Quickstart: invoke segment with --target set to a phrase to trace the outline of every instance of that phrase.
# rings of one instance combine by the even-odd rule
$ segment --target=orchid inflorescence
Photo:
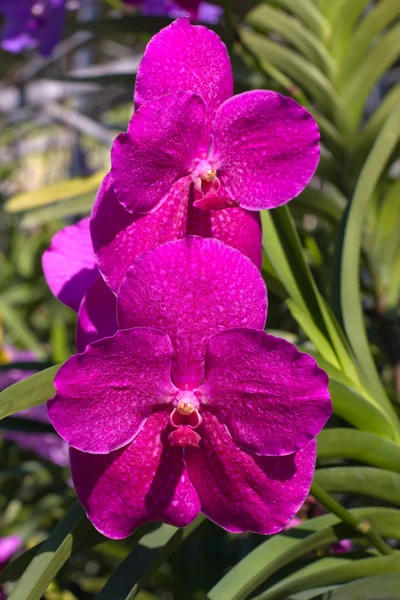
[[[315,468],[315,439],[332,412],[327,377],[311,356],[301,353],[291,343],[264,332],[268,297],[261,273],[261,229],[259,211],[280,206],[299,194],[313,176],[319,159],[319,131],[311,115],[296,102],[273,91],[259,90],[233,96],[232,72],[226,48],[215,33],[183,17],[158,33],[149,43],[136,76],[135,111],[126,133],[118,135],[111,152],[112,169],[101,185],[90,217],[57,233],[43,258],[44,273],[54,294],[78,313],[76,337],[78,352],[59,369],[55,379],[56,395],[48,403],[49,417],[57,432],[70,446],[72,478],[80,500],[96,528],[109,538],[124,538],[146,521],[158,520],[177,526],[188,525],[200,512],[231,532],[253,531],[269,535],[285,528],[308,496]]]

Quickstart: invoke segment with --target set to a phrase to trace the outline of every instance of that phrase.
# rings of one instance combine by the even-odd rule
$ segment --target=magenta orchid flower
[[[181,185],[187,204],[191,193],[194,197],[194,207],[216,210],[236,206],[255,211],[280,206],[299,194],[310,180],[316,169],[320,156],[318,127],[310,114],[293,100],[273,91],[257,90],[233,96],[232,72],[226,48],[216,34],[201,26],[192,26],[188,19],[179,19],[153,37],[148,45],[138,71],[135,92],[136,111],[129,124],[127,133],[118,135],[111,152],[112,172],[115,192],[120,203],[130,212],[148,213],[155,210],[168,200],[174,185]]]
[[[235,532],[247,530],[268,534],[281,530],[291,519],[305,500],[311,484],[315,463],[315,438],[331,413],[327,375],[317,367],[314,358],[299,352],[294,346],[263,331],[267,306],[265,285],[255,265],[238,251],[216,240],[191,237],[159,246],[138,258],[128,271],[120,286],[117,307],[120,330],[114,335],[89,344],[83,353],[73,356],[61,367],[55,379],[56,395],[48,404],[50,419],[57,431],[72,446],[70,456],[73,481],[79,498],[96,528],[108,537],[118,539],[130,535],[135,528],[150,520],[160,520],[176,526],[184,526],[191,522],[200,510],[222,527]]]
[[[49,55],[62,36],[66,15],[66,0],[0,0],[0,14],[6,18],[2,36],[2,47],[9,52],[18,53],[24,50],[38,47],[42,55]]]

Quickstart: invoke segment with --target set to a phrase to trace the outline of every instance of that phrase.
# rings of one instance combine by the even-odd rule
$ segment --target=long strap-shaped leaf
[[[311,0],[264,0],[264,3],[273,4],[287,9],[301,19],[307,26],[311,30],[321,39],[329,37],[331,29],[329,22],[313,3]]]
[[[356,466],[358,467],[337,467],[318,469],[315,474],[315,482],[319,484],[326,492],[351,493],[363,495],[374,498],[377,498],[393,505],[400,506],[400,474],[389,470],[372,467]]]
[[[143,586],[159,567],[181,543],[199,527],[206,517],[200,515],[193,523],[186,527],[179,529],[169,526],[162,526],[165,528],[160,528],[159,537],[154,539],[159,542],[156,547],[146,545],[146,538],[143,538],[139,548],[133,550],[116,570],[97,597],[97,600],[133,600],[137,595]]]
[[[46,369],[7,388],[0,393],[0,420],[19,411],[42,404],[52,397],[55,392],[53,383],[54,377],[60,366],[60,364]]]
[[[357,599],[368,600],[398,600],[400,587],[400,574],[384,574],[369,577],[336,587],[321,595],[319,594],[316,596],[312,593],[312,600],[353,600]]]
[[[39,600],[52,580],[74,551],[77,552],[83,541],[87,548],[100,543],[106,539],[95,530],[88,520],[81,505],[77,501],[62,520],[55,528],[46,541],[38,548],[37,553],[22,576],[11,595],[9,600]]]
[[[330,428],[322,431],[317,438],[318,446],[318,458],[344,458],[367,463],[376,467],[393,471],[400,473],[400,446],[379,436],[366,432],[352,429],[338,428]]]
[[[394,555],[346,561],[335,558],[329,558],[318,561],[312,565],[311,568],[298,571],[290,577],[275,585],[267,591],[252,599],[254,600],[284,600],[291,594],[299,591],[326,585],[330,585],[345,582],[364,577],[376,574],[391,574],[400,572],[400,554],[392,554]]]
[[[362,307],[359,276],[362,233],[366,209],[381,175],[400,137],[400,112],[397,107],[386,122],[370,153],[361,173],[348,211],[346,220],[336,249],[339,267],[334,273],[332,288],[334,295],[333,301],[338,315],[343,324],[349,340],[368,387],[376,399],[392,418],[398,428],[399,420],[384,390],[371,353],[366,332]]]
[[[288,564],[312,551],[338,541],[342,539],[355,536],[355,531],[340,523],[339,519],[334,514],[328,514],[310,520],[293,529],[270,538],[255,549],[230,570],[210,591],[207,595],[207,600],[243,600],[261,584],[266,581],[280,569]],[[360,520],[366,519],[385,536],[400,537],[400,511],[394,509],[378,508],[363,508],[350,511],[353,516]]]

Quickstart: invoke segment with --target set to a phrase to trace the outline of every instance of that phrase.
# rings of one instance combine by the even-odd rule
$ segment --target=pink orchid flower
[[[294,345],[263,332],[267,306],[265,285],[255,265],[238,251],[216,240],[191,237],[161,245],[138,258],[127,272],[118,292],[117,313],[120,330],[114,335],[89,344],[83,353],[73,356],[61,367],[55,379],[56,395],[48,404],[50,419],[57,431],[72,446],[70,456],[73,481],[79,498],[96,528],[108,537],[119,539],[130,535],[135,528],[150,520],[160,520],[176,526],[184,526],[191,522],[200,510],[216,523],[232,532],[249,530],[267,534],[278,532],[290,521],[305,500],[311,484],[315,463],[315,438],[331,413],[327,375],[317,367],[314,358],[299,352]]]
[[[174,185],[181,185],[188,199],[191,191],[194,195],[194,205],[206,209],[218,209],[235,206],[257,211],[282,205],[300,193],[310,180],[316,169],[320,156],[318,127],[310,114],[293,100],[271,91],[257,90],[233,96],[233,81],[230,61],[225,47],[215,33],[201,26],[193,26],[184,18],[176,21],[153,37],[148,45],[138,71],[135,92],[136,111],[129,124],[128,133],[117,136],[111,155],[114,186],[118,200],[128,211],[146,213],[156,210],[168,197]]]

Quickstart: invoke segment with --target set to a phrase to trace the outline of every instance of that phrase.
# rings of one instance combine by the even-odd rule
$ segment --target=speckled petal
[[[169,414],[162,410],[148,418],[141,432],[129,445],[107,455],[99,455],[87,454],[71,449],[71,466],[73,481],[79,499],[95,527],[104,535],[113,539],[121,539],[130,535],[136,528],[149,521],[161,521],[179,527],[188,525],[198,514],[200,507],[198,496],[188,477],[183,457],[182,449],[170,447],[164,438]]]
[[[205,106],[200,96],[187,92],[174,92],[145,104],[132,116],[127,133],[121,134],[116,138],[111,153],[112,173],[116,195],[120,203],[130,212],[148,213],[156,209],[167,197],[173,184],[189,174],[194,161],[202,150],[201,139],[204,126]]]
[[[116,298],[101,277],[98,277],[84,298],[79,309],[76,327],[76,339],[77,349],[79,353],[83,352],[88,344],[100,339],[114,335],[118,329],[116,313]]]
[[[98,271],[95,261],[89,228],[89,218],[85,218],[76,224],[68,226],[56,233],[52,240],[50,247],[44,252],[42,259],[42,266],[46,280],[53,294],[66,305],[77,311],[82,300],[98,276]]]
[[[138,434],[146,419],[156,407],[172,402],[177,390],[171,385],[170,372],[172,349],[168,335],[154,329],[138,328],[132,330],[118,331],[113,337],[100,340],[88,346],[83,354],[74,355],[62,366],[56,375],[54,383],[56,390],[56,396],[48,402],[49,417],[57,432],[72,446],[84,452],[106,454],[127,444]]]
[[[137,257],[149,250],[162,243],[186,236],[190,178],[183,178],[173,186],[164,203],[155,211],[146,215],[135,215],[127,211],[118,201],[113,188],[112,175],[109,173],[104,180],[98,192],[92,212],[91,231],[94,248],[99,267],[110,288],[117,294],[122,279],[128,269]]]
[[[204,237],[212,237],[220,240],[226,244],[235,248],[254,262],[258,268],[261,268],[262,262],[262,246],[261,242],[262,238],[261,221],[259,213],[247,211],[240,208],[231,208],[215,211],[205,211],[192,206],[189,210],[187,233],[192,235],[196,235]]]
[[[235,443],[247,450],[261,455],[276,456],[291,454],[307,445],[322,429],[332,412],[327,374],[318,367],[314,358],[298,351],[294,345],[284,340],[253,329],[233,329],[216,335],[210,339],[207,349],[205,382],[197,392],[204,406],[211,410],[227,428]]]
[[[231,532],[253,531],[262,534],[273,534],[282,530],[290,521],[305,501],[312,482],[316,455],[316,445],[314,440],[297,453],[282,457],[261,457],[244,451],[234,444],[224,426],[220,424],[214,416],[207,413],[198,431],[202,439],[200,448],[188,448],[186,458],[189,476],[200,497],[201,511],[211,520]]]
[[[214,334],[231,327],[246,327],[263,328],[266,314],[266,289],[262,278],[254,264],[240,253],[217,240],[190,236],[185,239],[159,246],[136,260],[121,283],[117,305],[118,322],[122,328],[141,326],[158,328],[170,336],[174,349],[172,376],[177,387],[195,388],[201,383],[204,373],[204,356],[208,339]]]
[[[192,26],[188,18],[181,18],[162,30],[152,38],[147,47],[137,73],[135,93],[135,106],[139,107],[143,103],[173,91],[180,90],[194,92],[202,97],[207,107],[207,129],[209,131],[218,106],[233,94],[233,80],[230,62],[226,47],[215,33],[203,26]]]
[[[309,182],[317,167],[320,155],[318,128],[311,114],[292,99],[271,91],[256,90],[237,95],[225,102],[218,110],[214,124],[214,135],[212,149],[212,159],[217,167],[218,175],[232,198],[239,201],[242,208],[253,210],[270,209],[284,204],[299,194]]]

